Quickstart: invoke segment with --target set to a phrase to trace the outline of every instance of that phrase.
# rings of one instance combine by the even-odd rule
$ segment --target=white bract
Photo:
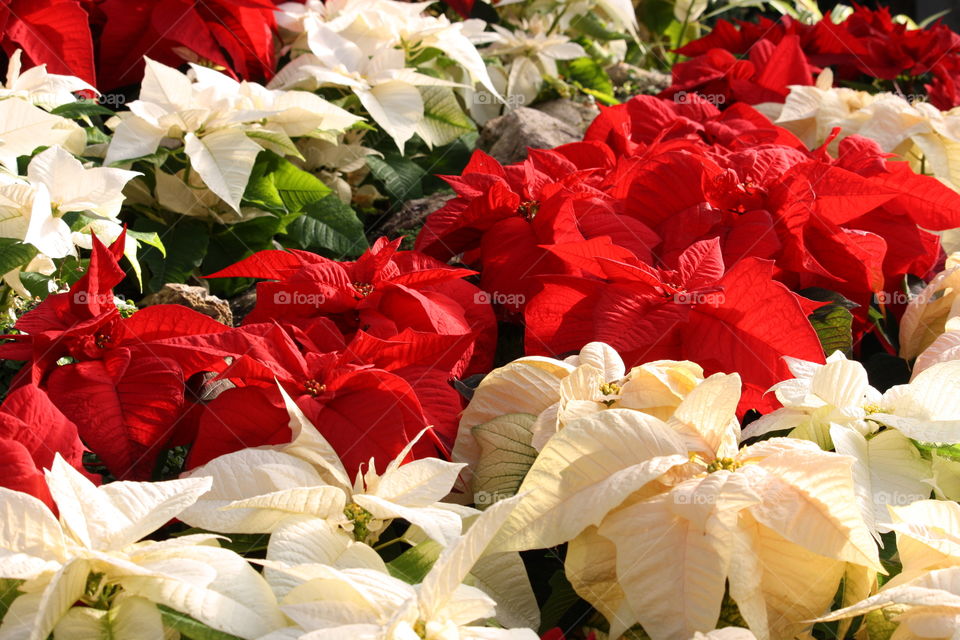
[[[0,99],[13,97],[21,99],[48,110],[76,101],[75,92],[86,91],[96,94],[95,88],[79,78],[72,76],[47,73],[45,63],[22,71],[22,49],[17,49],[9,58],[6,80],[0,87]]]
[[[118,217],[124,198],[122,191],[127,182],[139,174],[135,172],[101,167],[87,168],[73,155],[59,146],[53,146],[34,156],[28,165],[26,178],[0,176],[0,237],[17,239],[36,248],[40,254],[21,270],[53,273],[51,260],[76,255],[76,246],[89,249],[93,246],[91,234],[95,233],[103,242],[110,243],[122,233],[123,227]],[[68,212],[84,213],[86,223],[74,232],[61,217]],[[137,240],[127,236],[125,253],[137,269]],[[5,280],[23,294],[18,270],[5,274]]]
[[[456,63],[469,79],[471,85],[480,84],[500,98],[474,43],[490,40],[483,33],[484,22],[474,20],[452,24],[446,17],[426,15],[423,10],[432,3],[403,3],[390,0],[336,0],[327,3],[311,0],[305,4],[285,3],[278,8],[278,25],[293,36],[292,49],[307,53],[293,59],[272,81],[270,86],[286,88],[296,86],[312,89],[330,86],[347,88],[355,94],[370,115],[394,140],[402,153],[404,145],[418,130],[425,116],[424,100],[418,87],[457,87],[457,82],[418,72],[407,63],[427,49],[436,49]],[[428,144],[434,144],[429,135],[424,138]]]
[[[378,475],[373,459],[367,470],[351,483],[335,451],[282,389],[295,439],[290,444],[247,449],[222,456],[190,472],[191,477],[212,477],[214,487],[179,517],[188,524],[223,533],[264,533],[272,531],[291,515],[308,515],[328,521],[346,537],[349,531],[358,541],[373,541],[392,519],[401,518],[419,527],[432,539],[444,545],[450,544],[461,532],[462,516],[477,513],[472,509],[440,502],[450,491],[463,465],[427,458],[403,464],[416,440],[412,442]]]
[[[297,153],[290,136],[331,135],[361,120],[315,95],[305,92],[272,91],[254,83],[237,82],[214,70],[194,65],[189,76],[150,59],[146,59],[146,68],[139,99],[128,104],[129,111],[121,113],[106,123],[115,130],[104,161],[105,166],[153,154],[161,146],[176,147],[182,144],[193,169],[200,175],[207,187],[237,212],[257,155],[264,148],[284,153]]]
[[[567,541],[566,573],[577,592],[608,618],[614,638],[638,621],[651,637],[682,640],[716,627],[726,589],[757,638],[793,637],[805,627],[805,620],[827,609],[850,562],[864,572],[880,569],[877,551],[857,509],[849,457],[821,451],[811,443],[780,437],[738,450],[739,425],[735,417],[740,388],[738,375],[715,374],[691,390],[666,423],[639,411],[613,408],[570,422],[546,443],[520,487],[521,501],[492,544],[491,551],[547,548]]]
[[[2,640],[45,640],[56,627],[58,638],[135,638],[130,629],[162,630],[156,605],[163,605],[191,616],[213,628],[245,638],[256,638],[282,626],[282,617],[267,583],[239,555],[218,546],[214,535],[189,535],[159,542],[139,540],[164,525],[210,488],[210,479],[188,479],[165,482],[116,482],[97,487],[57,455],[52,469],[46,472],[47,484],[60,512],[59,522],[42,502],[27,494],[0,488],[0,576],[25,581],[0,626]],[[77,601],[109,607],[109,625],[100,619],[105,614],[72,607]],[[127,629],[127,635],[116,635],[122,629]]]
[[[0,165],[10,172],[17,173],[17,157],[28,155],[41,146],[59,146],[76,155],[82,154],[86,145],[86,133],[76,122],[47,112],[24,100],[16,99],[0,100]]]
[[[483,626],[483,622],[496,616],[496,602],[481,590],[462,584],[470,571],[483,554],[488,544],[516,504],[516,499],[498,502],[479,517],[467,532],[441,554],[420,584],[411,585],[376,567],[337,568],[320,564],[306,564],[312,557],[289,554],[287,562],[267,561],[270,579],[276,580],[276,575],[286,573],[290,577],[282,585],[285,593],[281,601],[281,609],[297,626],[264,636],[261,640],[285,640],[291,638],[314,640],[345,638],[360,640],[412,640],[422,638],[431,640],[482,639],[537,640],[537,633],[529,629],[501,629]]]
[[[790,369],[798,377],[773,386],[777,396],[784,406],[752,423],[744,431],[744,439],[773,431],[792,429],[791,436],[812,440],[822,447],[855,457],[854,476],[864,518],[876,536],[889,522],[887,505],[903,505],[928,497],[935,486],[931,461],[923,458],[911,440],[933,446],[960,443],[960,361],[937,363],[913,378],[909,384],[893,386],[882,394],[869,385],[866,371],[860,363],[848,360],[836,351],[823,365],[788,358]]]
[[[872,638],[875,630],[879,637],[892,637],[901,640],[912,640],[955,637],[960,630],[960,504],[947,501],[923,500],[904,507],[891,507],[892,528],[896,533],[898,554],[903,567],[902,572],[887,582],[877,594],[853,605],[831,613],[818,620],[823,621],[848,619],[866,614],[864,622]],[[891,624],[896,627],[893,636],[889,636]]]

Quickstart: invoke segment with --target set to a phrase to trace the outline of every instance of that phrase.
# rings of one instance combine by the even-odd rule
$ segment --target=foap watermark
[[[494,304],[504,306],[520,306],[526,303],[524,294],[517,294],[513,293],[509,294],[498,292],[479,291],[474,294],[474,303],[483,305]]]
[[[905,506],[924,498],[913,493],[880,491],[873,494],[874,503],[878,505]]]
[[[495,492],[479,491],[474,494],[474,504],[478,507],[487,507],[492,505],[499,501],[508,499],[514,495],[514,494],[506,492]]]
[[[703,304],[715,304],[717,305],[725,303],[725,294],[721,291],[694,291],[690,292],[684,291],[674,293],[673,298],[674,303],[682,305],[689,305],[693,306]]]
[[[126,104],[127,100],[126,95],[115,93],[109,93],[107,94],[101,94],[94,96],[78,96],[77,101],[81,103],[90,103],[99,105],[110,109],[114,111],[118,110]]]
[[[323,305],[327,299],[321,294],[308,294],[300,292],[278,291],[273,294],[273,303],[279,305],[290,305],[311,306],[318,307]]]
[[[710,494],[700,493],[693,491],[676,491],[671,493],[675,504],[711,505],[716,503],[717,498],[716,494]]]
[[[904,305],[910,302],[911,296],[904,292],[900,291],[896,291],[890,292],[886,291],[882,291],[875,294],[876,303],[882,306],[895,305]]]
[[[123,295],[108,293],[98,293],[86,291],[78,291],[73,293],[72,297],[75,304],[84,305],[121,305],[126,304],[126,300]]]
[[[473,94],[472,102],[476,105],[497,105],[504,104],[510,109],[514,109],[525,105],[527,101],[526,96],[518,94],[505,96],[502,100],[490,93],[485,91],[478,91]]]
[[[700,101],[704,101],[718,107],[725,104],[728,98],[723,94],[708,94],[696,92],[694,93],[689,93],[685,91],[679,91],[673,95],[674,102],[680,104],[687,104]]]

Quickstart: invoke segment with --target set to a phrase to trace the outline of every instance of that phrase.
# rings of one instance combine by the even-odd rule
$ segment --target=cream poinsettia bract
[[[98,488],[57,455],[45,478],[60,513],[59,522],[42,502],[29,495],[0,487],[0,577],[25,581],[17,587],[24,593],[15,599],[0,624],[0,640],[45,640],[54,629],[57,638],[120,638],[124,639],[164,637],[158,604],[192,616],[215,629],[244,638],[255,638],[282,626],[283,620],[269,586],[238,554],[218,546],[215,535],[189,535],[160,541],[140,540],[168,522],[210,488],[210,480],[202,478],[155,482],[114,482]],[[77,601],[93,606],[72,608]]]
[[[775,385],[774,390],[783,407],[750,424],[742,436],[748,438],[779,430],[792,429],[791,436],[812,440],[825,449],[832,449],[855,458],[854,475],[860,504],[866,521],[876,536],[889,521],[888,505],[902,506],[928,497],[933,489],[943,492],[937,485],[948,480],[944,477],[935,481],[932,463],[937,457],[924,458],[912,441],[935,446],[960,443],[960,360],[934,364],[913,378],[909,384],[896,385],[882,394],[870,386],[864,366],[836,352],[823,364],[787,359],[795,378]],[[941,474],[949,471],[941,466]]]
[[[281,388],[295,439],[286,445],[251,448],[222,456],[190,472],[190,478],[212,477],[213,488],[184,511],[179,518],[190,525],[224,533],[265,533],[273,531],[284,519],[293,515],[308,515],[326,520],[345,536],[350,532],[359,541],[374,541],[392,519],[401,518],[419,527],[433,540],[447,546],[460,535],[463,516],[477,513],[472,509],[440,502],[449,492],[463,466],[430,457],[402,464],[416,440],[412,441],[386,468],[382,475],[377,473],[374,462],[351,483],[336,452]]]
[[[378,566],[362,566],[354,560],[344,560],[345,550],[335,561],[339,566],[308,564],[317,555],[313,550],[300,553],[288,549],[282,562],[274,560],[269,553],[267,561],[268,577],[283,595],[280,608],[297,626],[273,632],[259,640],[332,640],[342,638],[361,640],[535,640],[539,637],[532,629],[506,629],[483,626],[483,622],[496,616],[496,602],[480,589],[463,584],[472,567],[480,559],[492,538],[516,505],[516,499],[509,499],[492,506],[479,516],[466,533],[442,552],[420,584],[412,585],[392,576]],[[326,546],[320,537],[314,537],[315,546]]]
[[[609,618],[613,638],[638,621],[652,639],[685,639],[716,627],[726,589],[757,639],[791,637],[806,626],[805,620],[827,611],[849,563],[867,570],[880,570],[877,549],[858,511],[851,474],[852,458],[822,451],[811,443],[794,439],[776,438],[738,450],[739,426],[735,413],[741,390],[738,375],[715,374],[691,390],[666,422],[636,410],[610,409],[570,422],[546,443],[519,489],[523,498],[491,546],[494,551],[545,548],[569,541],[565,571],[578,593]]]
[[[890,507],[892,528],[896,533],[898,553],[903,567],[902,572],[887,582],[877,594],[823,617],[819,621],[842,620],[864,615],[867,632],[884,632],[877,637],[888,637],[894,627],[892,636],[898,640],[917,640],[953,638],[960,632],[960,505],[950,501],[923,500],[904,507]]]

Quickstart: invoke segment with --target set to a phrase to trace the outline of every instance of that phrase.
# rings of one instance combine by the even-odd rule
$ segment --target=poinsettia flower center
[[[517,213],[529,221],[533,220],[539,210],[540,202],[533,200],[523,202],[518,206]]]
[[[358,296],[362,298],[369,296],[374,290],[374,285],[370,283],[365,283],[357,281],[352,283],[352,286]]]
[[[722,470],[730,471],[734,471],[738,469],[742,466],[742,463],[733,458],[725,457],[721,458],[718,458],[707,465],[707,473],[711,473]]]
[[[374,518],[373,514],[356,503],[351,502],[344,509],[344,514],[353,525],[353,530],[354,538],[360,542],[365,542],[370,533],[369,525]]]
[[[305,390],[312,396],[316,396],[325,391],[327,387],[325,384],[321,383],[314,379],[310,379],[304,382],[304,386]]]
[[[111,335],[107,333],[98,333],[95,337],[95,343],[98,348],[103,349],[107,348],[112,341]]]

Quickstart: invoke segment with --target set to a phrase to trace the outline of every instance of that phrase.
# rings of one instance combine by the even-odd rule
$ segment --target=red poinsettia
[[[277,385],[278,381],[339,454],[351,475],[372,457],[378,460],[392,459],[423,429],[435,423],[427,417],[414,385],[403,375],[421,373],[417,381],[424,396],[434,399],[446,389],[456,394],[446,383],[449,367],[460,358],[460,352],[437,353],[436,345],[417,345],[412,331],[400,335],[401,342],[388,341],[373,345],[358,345],[356,350],[344,343],[332,321],[324,318],[303,321],[300,328],[267,323],[250,325],[208,339],[207,346],[238,354],[218,377],[237,385],[194,411],[197,433],[188,464],[193,467],[223,454],[246,447],[289,442],[288,418]],[[417,443],[413,451],[415,457],[431,456],[448,451],[456,431],[455,419],[462,406],[444,401],[435,407],[435,417],[444,420]],[[376,349],[382,349],[381,359],[390,371],[364,361]],[[436,377],[422,376],[423,369],[441,372]],[[356,341],[372,339],[361,332]],[[437,384],[433,394],[427,392],[431,384]]]
[[[450,373],[456,377],[490,370],[496,339],[496,326],[491,307],[478,287],[462,279],[476,272],[451,267],[418,252],[398,251],[400,240],[391,241],[381,238],[355,262],[338,262],[304,251],[263,251],[208,277],[248,277],[268,280],[257,285],[257,304],[243,322],[247,324],[273,321],[295,325],[309,318],[329,317],[349,339],[359,330],[381,338],[390,338],[405,329],[448,336],[469,337],[471,343]]]
[[[860,82],[874,80],[918,82],[933,74],[934,81],[926,86],[932,103],[939,108],[948,109],[960,103],[960,98],[950,86],[960,63],[960,36],[939,21],[923,29],[913,29],[894,21],[886,6],[876,10],[854,4],[855,10],[844,20],[836,24],[829,14],[814,25],[804,25],[787,17],[781,18],[777,23],[763,18],[757,23],[719,21],[709,34],[682,47],[677,52],[693,59],[674,66],[674,84],[661,95],[668,97],[677,95],[679,91],[702,93],[720,103],[716,96],[722,96],[728,105],[733,97],[751,103],[774,99],[772,93],[784,93],[786,86],[779,82],[790,77],[792,84],[810,84],[806,72],[826,67],[833,69],[838,80]]]
[[[14,341],[0,346],[0,356],[27,361],[16,385],[37,384],[46,390],[52,402],[76,425],[83,440],[117,478],[149,478],[157,455],[169,439],[185,405],[184,384],[191,375],[211,367],[216,357],[206,354],[193,360],[173,357],[152,347],[155,342],[188,335],[194,346],[203,342],[203,335],[223,332],[229,328],[199,313],[178,305],[157,305],[138,312],[125,320],[116,309],[112,289],[125,275],[118,263],[124,240],[122,235],[109,250],[95,238],[88,272],[66,293],[49,296],[42,304],[24,316],[14,325],[21,334],[7,337]],[[191,350],[186,348],[177,351],[178,356]]]
[[[530,150],[530,157],[522,163],[505,167],[481,151],[476,151],[461,176],[445,176],[458,196],[430,216],[417,239],[417,249],[444,261],[460,253],[464,262],[481,271],[481,286],[500,307],[509,312],[518,312],[540,287],[535,276],[559,273],[577,276],[580,272],[544,249],[541,245],[579,241],[587,238],[609,237],[644,258],[649,258],[658,238],[645,224],[622,215],[609,196],[597,187],[615,164],[615,157],[607,145],[586,142],[561,146],[550,151]]]
[[[773,262],[750,258],[742,260],[727,272],[718,239],[696,242],[674,260],[670,269],[659,269],[626,257],[614,247],[592,242],[589,251],[559,245],[550,249],[598,274],[594,279],[560,276],[546,277],[543,289],[525,309],[526,349],[529,354],[557,356],[580,348],[585,339],[604,341],[619,351],[628,367],[659,359],[689,359],[702,365],[706,373],[737,371],[744,380],[740,412],[753,408],[762,411],[775,409],[776,400],[764,395],[771,385],[790,376],[781,356],[787,355],[822,363],[823,353],[816,333],[806,317],[820,305],[800,297],[772,279]]]
[[[23,50],[25,68],[46,63],[48,72],[76,76],[95,86],[96,76],[93,45],[86,0],[0,0],[0,29],[2,46],[8,57],[18,48]]]
[[[100,89],[107,90],[137,83],[142,78],[145,56],[176,68],[186,61],[198,61],[222,67],[225,72],[240,78],[260,81],[271,78],[275,68],[275,54],[273,36],[275,29],[274,4],[268,0],[104,0],[97,4],[97,19],[102,28],[98,46]]]
[[[0,476],[0,486],[24,492],[44,501],[51,509],[55,508],[43,475],[43,470],[51,468],[56,454],[60,454],[68,463],[81,470],[84,447],[79,438],[76,426],[53,404],[45,393],[35,385],[24,385],[10,392],[0,407],[0,454],[3,458],[3,472]]]

